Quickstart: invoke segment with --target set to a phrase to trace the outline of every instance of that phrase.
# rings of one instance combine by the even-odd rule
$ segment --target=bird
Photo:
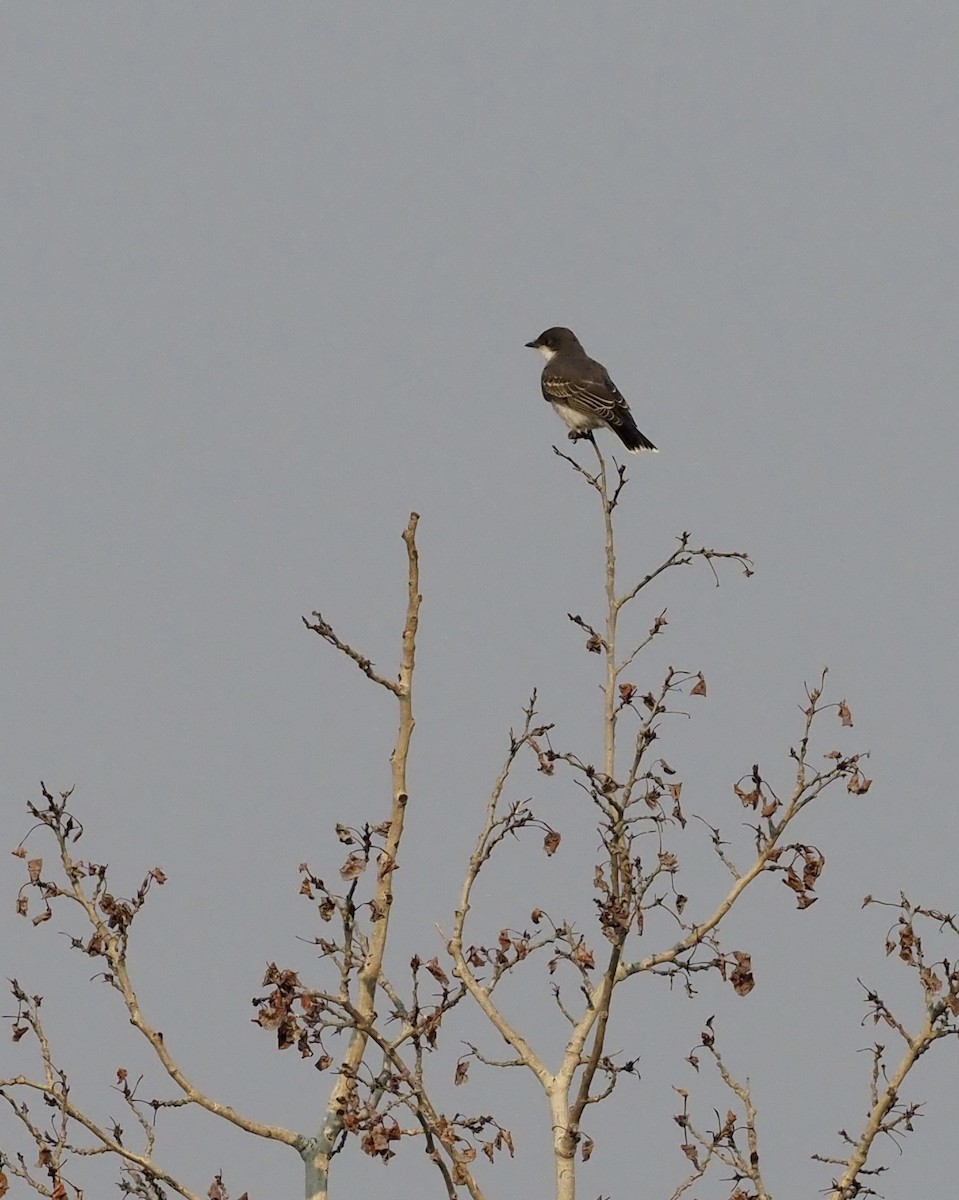
[[[656,446],[638,429],[626,401],[602,364],[588,356],[576,335],[566,327],[551,327],[525,346],[538,350],[546,360],[541,377],[542,394],[570,429],[568,436],[573,441],[583,438],[592,439],[592,430],[606,427],[616,434],[630,452],[637,453],[643,450],[658,452]]]

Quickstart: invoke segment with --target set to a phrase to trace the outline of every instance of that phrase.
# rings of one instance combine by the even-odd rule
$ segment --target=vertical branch
[[[606,463],[594,439],[592,443],[599,463],[596,489],[600,497],[603,511],[605,540],[605,590],[607,605],[605,651],[606,679],[604,693],[604,773],[611,781],[615,776],[616,722],[615,690],[617,674],[616,649],[618,610],[615,587],[615,548],[612,515],[613,504],[609,495]]]
[[[628,853],[624,825],[624,808],[615,788],[617,718],[616,687],[620,669],[617,657],[618,615],[625,601],[617,597],[615,540],[612,514],[625,481],[625,469],[618,468],[619,479],[612,496],[610,492],[606,462],[594,439],[593,445],[599,464],[595,487],[600,498],[603,512],[605,565],[604,584],[606,603],[604,709],[603,716],[604,738],[604,773],[609,785],[611,882],[614,899],[619,900],[628,884],[625,859]]]
[[[562,1081],[564,1125],[563,1136],[556,1140],[558,1196],[573,1197],[575,1186],[572,1157],[578,1140],[581,1121],[604,1048],[613,990],[620,962],[624,931],[620,931],[612,947],[606,968],[568,1045],[563,1067],[557,1078]],[[622,604],[616,594],[616,561],[613,510],[625,478],[622,469],[615,493],[610,495],[606,463],[597,443],[592,440],[599,467],[596,479],[596,489],[602,505],[604,529],[606,619],[605,626],[605,672],[603,721],[604,741],[604,774],[609,785],[610,849],[610,884],[615,901],[621,899],[624,889],[629,887],[625,860],[628,853],[624,824],[624,809],[615,787],[617,715],[616,688],[619,671],[617,656],[618,615]],[[575,1101],[570,1102],[575,1070],[582,1066]],[[584,1062],[583,1051],[592,1032],[592,1044]]]
[[[744,554],[689,549],[689,534],[683,534],[677,547],[660,566],[622,594],[617,593],[615,532],[613,514],[627,480],[625,468],[614,461],[612,474],[596,441],[591,437],[598,467],[595,473],[587,472],[578,462],[554,447],[554,452],[580,474],[599,497],[603,512],[605,623],[602,636],[580,617],[569,614],[572,621],[591,635],[586,649],[604,652],[603,713],[603,770],[588,769],[589,791],[600,812],[600,833],[606,859],[596,870],[601,879],[607,873],[603,931],[610,944],[600,980],[586,988],[586,1005],[578,1019],[569,1018],[573,1028],[559,1070],[546,1083],[553,1123],[553,1146],[558,1200],[573,1200],[575,1193],[575,1158],[582,1137],[581,1122],[588,1106],[606,1098],[614,1088],[618,1072],[606,1056],[606,1043],[614,990],[636,967],[623,962],[626,939],[642,920],[636,886],[648,887],[659,868],[643,880],[638,860],[632,861],[631,809],[642,756],[656,734],[652,722],[666,709],[654,701],[648,721],[641,724],[633,759],[622,783],[617,780],[618,716],[637,690],[631,683],[618,684],[621,676],[665,623],[664,614],[657,617],[645,640],[620,658],[618,648],[618,619],[621,611],[653,580],[672,566],[686,565],[695,559],[733,558],[739,562],[748,576],[752,563]],[[611,1075],[605,1090],[593,1094],[599,1071]],[[676,684],[671,670],[662,697]]]
[[[870,1112],[867,1123],[847,1162],[846,1169],[838,1180],[834,1181],[830,1200],[850,1200],[863,1190],[859,1179],[877,1136],[884,1131],[884,1125],[898,1100],[900,1089],[907,1075],[919,1058],[940,1035],[935,1030],[935,1023],[932,1014],[928,1014],[924,1025],[915,1038],[910,1039],[906,1052],[888,1084]]]
[[[398,733],[391,758],[393,796],[389,831],[378,864],[378,879],[372,905],[374,925],[363,964],[357,979],[356,1016],[349,1046],[328,1102],[320,1134],[303,1151],[306,1173],[306,1200],[319,1200],[327,1195],[329,1164],[343,1130],[343,1116],[369,1041],[376,989],[381,975],[393,898],[392,878],[403,830],[408,795],[407,764],[414,724],[412,694],[416,641],[420,605],[418,553],[415,538],[419,515],[412,513],[403,535],[408,561],[407,607],[402,637],[402,652],[397,682],[386,686],[397,696],[399,711]]]
[[[591,993],[587,1007],[577,1023],[549,1092],[552,1113],[557,1200],[575,1200],[575,1155],[580,1136],[580,1124],[604,1049],[614,985],[617,977],[626,929],[617,930],[602,978]],[[606,462],[595,440],[591,439],[599,464],[595,479],[588,477],[599,495],[603,513],[604,535],[606,617],[604,642],[605,672],[603,716],[605,788],[609,821],[608,842],[611,890],[616,901],[629,889],[628,852],[623,801],[616,783],[616,743],[617,721],[616,690],[619,668],[617,657],[617,629],[619,612],[624,602],[617,597],[615,540],[612,514],[626,477],[622,468],[614,491],[611,496]],[[577,1070],[580,1074],[575,1099],[571,1099]],[[592,1034],[592,1044],[585,1049]]]

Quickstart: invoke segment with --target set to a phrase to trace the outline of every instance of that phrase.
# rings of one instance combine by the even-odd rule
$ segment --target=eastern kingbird
[[[540,351],[546,361],[541,378],[542,394],[569,428],[569,439],[592,438],[592,430],[602,427],[612,430],[631,453],[646,450],[657,451],[657,447],[638,430],[626,401],[602,364],[590,358],[573,332],[565,327],[552,327],[525,345]]]

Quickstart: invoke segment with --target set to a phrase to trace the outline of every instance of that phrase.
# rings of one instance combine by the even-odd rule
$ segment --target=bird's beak
[[[535,341],[531,341],[525,344],[526,348],[531,348],[538,349],[538,343]]]

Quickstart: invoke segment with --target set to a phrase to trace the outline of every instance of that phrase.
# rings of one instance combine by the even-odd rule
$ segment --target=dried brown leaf
[[[754,989],[755,982],[751,966],[751,957],[747,952],[735,951],[731,954],[737,964],[730,974],[730,981],[738,996],[746,996]]]
[[[439,982],[445,987],[448,987],[450,981],[446,973],[438,963],[438,959],[435,957],[424,964],[428,972]]]
[[[221,1174],[217,1174],[214,1179],[207,1194],[208,1200],[228,1200],[228,1194],[224,1185]]]
[[[803,872],[803,881],[807,889],[812,889],[819,878],[824,868],[824,860],[821,856],[813,854],[810,850],[807,854]]]
[[[357,878],[365,870],[366,864],[366,859],[361,853],[355,852],[348,857],[348,858],[340,869],[339,873],[342,879],[346,881]]]
[[[943,982],[935,972],[929,967],[923,967],[920,972],[920,977],[923,987],[928,993],[937,994],[942,990]]]
[[[805,890],[803,882],[792,867],[788,867],[785,873],[783,880],[784,884],[798,894],[802,894]]]
[[[757,808],[761,798],[758,788],[748,792],[737,784],[734,784],[734,790],[744,807]]]
[[[574,955],[575,961],[587,969],[591,969],[595,967],[595,960],[592,952],[583,941],[577,947]]]

